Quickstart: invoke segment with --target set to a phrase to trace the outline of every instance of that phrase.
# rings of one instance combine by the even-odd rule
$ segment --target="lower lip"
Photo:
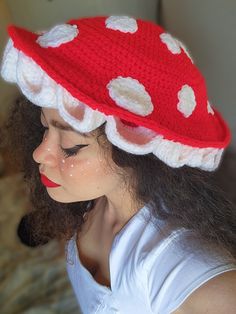
[[[47,187],[53,188],[61,186],[51,181],[45,176],[41,174],[41,181],[43,184],[44,185]]]

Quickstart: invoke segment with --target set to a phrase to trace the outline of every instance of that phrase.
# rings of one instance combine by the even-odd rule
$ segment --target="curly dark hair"
[[[236,258],[236,208],[225,192],[215,183],[214,173],[186,166],[179,168],[171,168],[152,154],[142,155],[134,155],[121,150],[110,143],[112,150],[112,158],[115,164],[124,170],[131,169],[133,174],[130,186],[133,190],[136,198],[141,202],[148,203],[153,216],[159,219],[164,220],[174,229],[183,227],[192,230],[196,236],[197,243],[208,249],[220,250],[231,257]],[[57,202],[50,198],[40,180],[38,168],[32,157],[33,150],[40,144],[44,131],[40,121],[41,108],[33,104],[21,94],[11,106],[9,116],[1,130],[2,135],[11,151],[12,156],[19,165],[19,169],[23,172],[29,191],[30,202],[32,203],[31,222],[33,229],[33,236],[45,239],[69,240],[77,230],[78,232],[85,221],[83,217],[84,213],[93,209],[94,200],[70,203],[65,204]],[[105,136],[104,125],[99,128],[99,135]],[[128,179],[124,175],[124,180]]]

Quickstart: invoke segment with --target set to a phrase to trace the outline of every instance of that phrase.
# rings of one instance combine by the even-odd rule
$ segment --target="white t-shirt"
[[[144,205],[127,223],[114,238],[109,258],[111,289],[96,282],[88,270],[81,264],[75,240],[76,235],[69,240],[66,246],[67,262],[66,266],[70,280],[81,310],[83,314],[115,313],[128,314],[169,314],[178,308],[191,293],[208,280],[221,273],[231,270],[236,270],[236,264],[225,259],[210,255],[199,250],[192,250],[186,246],[179,245],[184,241],[188,241],[191,232],[183,228],[168,233],[165,223],[158,221],[160,228],[154,228],[148,207]]]

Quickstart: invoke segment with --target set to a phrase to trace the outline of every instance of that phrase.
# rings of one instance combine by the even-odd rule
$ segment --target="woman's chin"
[[[66,194],[64,191],[58,191],[58,189],[56,188],[52,188],[46,187],[48,194],[50,197],[52,199],[57,202],[62,203],[72,203],[84,201],[89,201],[93,198],[84,197],[81,197],[77,196],[76,198],[71,195]]]
[[[67,203],[76,202],[67,196],[63,195],[63,194],[60,190],[60,192],[55,191],[55,188],[52,188],[46,187],[46,189],[50,198],[57,202],[63,203]]]

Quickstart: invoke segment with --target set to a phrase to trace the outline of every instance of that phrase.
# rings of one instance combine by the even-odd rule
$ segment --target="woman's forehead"
[[[57,128],[64,131],[69,131],[74,132],[86,138],[90,138],[94,137],[94,132],[84,133],[80,132],[77,130],[76,130],[66,122],[64,121],[60,115],[58,110],[53,108],[42,108],[41,111],[41,118],[46,120],[47,122],[48,123],[56,128]]]
[[[46,117],[44,118],[54,119],[66,125],[67,124],[60,115],[58,109],[52,108],[41,108],[41,116]]]

